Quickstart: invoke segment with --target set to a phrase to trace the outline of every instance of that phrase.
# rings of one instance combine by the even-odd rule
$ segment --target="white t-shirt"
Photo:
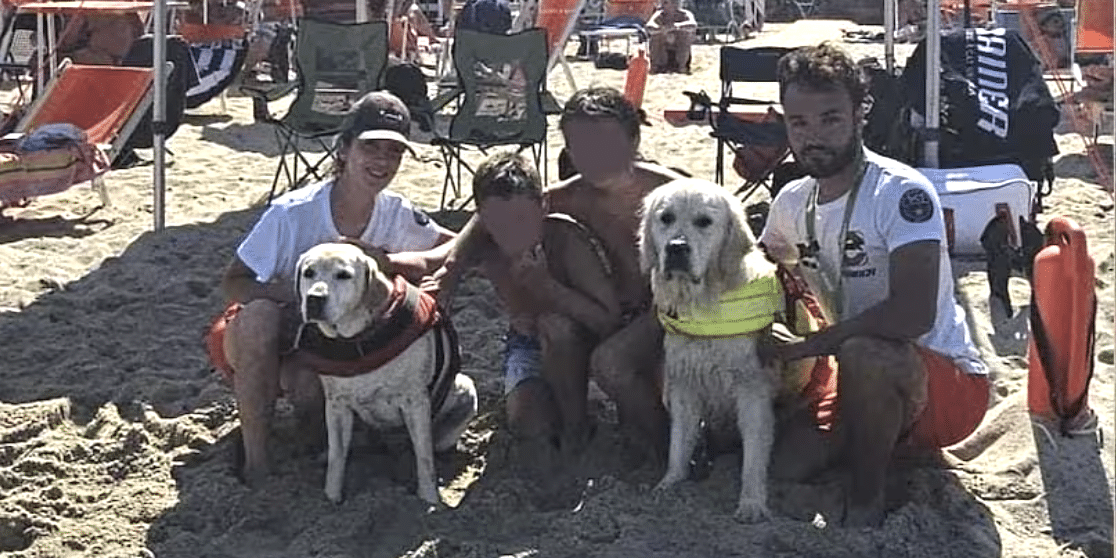
[[[334,181],[329,180],[300,188],[276,198],[238,248],[237,256],[256,273],[258,282],[265,283],[280,277],[293,282],[299,256],[308,249],[320,243],[336,241],[341,235],[336,228],[330,205],[330,193]],[[369,221],[360,237],[364,242],[390,253],[427,250],[434,247],[440,235],[431,219],[400,195],[384,190],[378,195]]]
[[[901,163],[865,150],[868,167],[861,183],[843,243],[838,242],[849,194],[816,207],[815,230],[817,237],[816,249],[809,248],[806,223],[807,207],[816,187],[816,181],[809,177],[792,182],[783,188],[773,200],[765,229],[760,239],[773,259],[789,267],[797,266],[817,297],[828,321],[834,323],[837,308],[841,307],[841,319],[849,319],[886,299],[889,289],[889,256],[892,251],[911,242],[934,239],[940,242],[937,313],[933,329],[916,340],[920,345],[950,358],[969,374],[987,374],[987,369],[972,342],[963,311],[954,298],[954,286],[940,201],[932,184],[919,172]],[[835,272],[841,270],[840,288],[843,300],[838,305],[838,281]]]

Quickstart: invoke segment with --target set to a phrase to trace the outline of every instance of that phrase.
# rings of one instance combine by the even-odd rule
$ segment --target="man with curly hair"
[[[836,414],[830,432],[817,429],[812,416],[793,417],[783,423],[773,453],[772,472],[794,478],[806,477],[833,463],[847,468],[849,482],[843,520],[846,525],[878,525],[884,517],[884,477],[896,447],[935,449],[955,444],[973,432],[984,416],[989,398],[988,371],[972,341],[962,309],[956,304],[942,209],[934,186],[915,169],[867,150],[860,139],[868,91],[863,74],[847,54],[829,43],[795,50],[779,61],[778,78],[789,143],[797,161],[809,175],[784,187],[772,202],[769,218],[760,240],[770,258],[799,275],[817,298],[827,327],[798,340],[770,347],[768,355],[784,361],[831,356],[837,357]]]

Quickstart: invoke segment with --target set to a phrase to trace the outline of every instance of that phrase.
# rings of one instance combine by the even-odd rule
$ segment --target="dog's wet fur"
[[[734,517],[747,523],[763,520],[770,516],[767,504],[767,470],[775,427],[773,401],[778,391],[779,377],[777,370],[762,365],[757,354],[757,338],[765,331],[732,338],[693,338],[668,333],[664,339],[664,402],[670,413],[671,424],[668,469],[656,489],[664,490],[688,477],[690,460],[701,436],[701,421],[708,421],[713,429],[725,424],[738,427],[743,448],[740,495]],[[700,180],[682,179],[661,186],[645,198],[640,239],[641,264],[650,275],[655,305],[661,311],[684,313],[716,303],[723,293],[753,279],[774,274],[774,267],[757,248],[741,203],[720,186]]]

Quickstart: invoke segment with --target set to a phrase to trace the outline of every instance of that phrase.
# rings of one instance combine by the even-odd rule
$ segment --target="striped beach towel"
[[[216,42],[189,45],[197,72],[197,80],[187,91],[186,107],[191,109],[195,108],[216,97],[230,85],[238,76],[243,66],[247,52],[247,43],[243,38]]]

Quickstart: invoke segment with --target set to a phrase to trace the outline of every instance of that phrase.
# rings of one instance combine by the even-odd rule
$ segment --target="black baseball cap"
[[[352,106],[349,124],[345,133],[358,140],[370,140],[381,139],[395,141],[404,145],[411,154],[415,156],[415,151],[409,141],[411,118],[407,106],[396,96],[386,91],[373,91],[365,95]]]

